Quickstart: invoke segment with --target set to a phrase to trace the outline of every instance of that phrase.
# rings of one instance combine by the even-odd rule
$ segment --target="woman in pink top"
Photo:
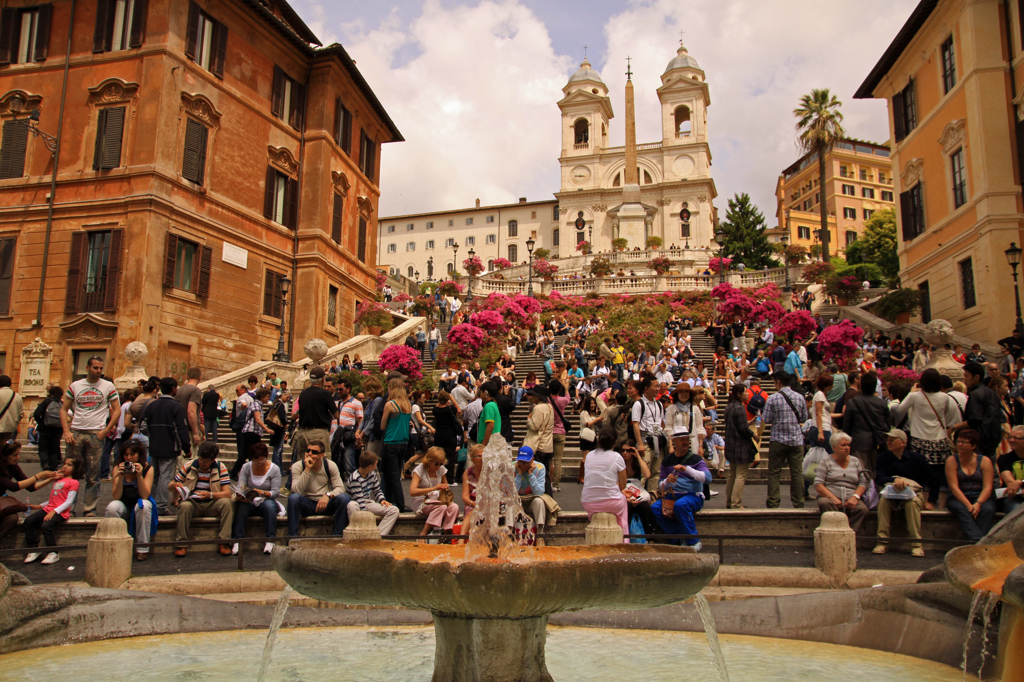
[[[627,475],[625,462],[621,455],[613,450],[617,435],[614,428],[607,427],[599,432],[597,439],[597,448],[586,455],[583,488],[581,499],[583,507],[590,517],[599,512],[607,512],[615,515],[624,534],[629,533],[627,500],[624,493],[627,483]]]
[[[23,523],[26,547],[35,549],[39,546],[39,535],[41,530],[46,546],[51,547],[57,546],[54,530],[57,525],[66,521],[70,516],[79,488],[79,481],[84,475],[84,460],[76,455],[65,459],[62,469],[57,473],[48,501],[45,505],[29,505],[35,512],[26,517]],[[47,565],[55,563],[59,560],[59,553],[51,552],[46,555],[42,563]],[[42,552],[28,552],[24,563],[32,563],[41,556]]]

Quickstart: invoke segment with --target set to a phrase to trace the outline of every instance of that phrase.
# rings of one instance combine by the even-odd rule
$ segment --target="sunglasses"
[[[323,452],[313,448],[308,448],[307,447],[306,452],[316,455],[320,455],[324,453]]]

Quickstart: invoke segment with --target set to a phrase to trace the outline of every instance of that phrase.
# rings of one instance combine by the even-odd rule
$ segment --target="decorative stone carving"
[[[945,344],[952,343],[954,332],[954,325],[943,319],[935,319],[928,323],[925,339],[932,347],[931,359],[925,367],[938,369],[939,373],[948,376],[955,381],[963,378],[963,366],[953,360],[951,352],[945,348]]]
[[[658,206],[668,206],[672,204],[674,200],[667,198],[662,198],[657,201]]]
[[[288,148],[282,147],[268,146],[268,160],[271,165],[281,170],[286,174],[293,177],[297,176],[298,168],[298,163]]]
[[[93,106],[100,105],[104,106],[119,103],[136,103],[139,85],[135,82],[129,83],[119,78],[108,78],[95,87],[89,88],[89,93],[88,103]]]
[[[568,208],[559,208],[559,211],[560,215],[566,215],[568,212]]]
[[[36,337],[33,342],[25,346],[22,351],[20,378],[18,391],[21,395],[41,397],[46,396],[50,381],[50,371],[53,349]]]
[[[358,208],[361,215],[368,218],[373,213],[372,201],[366,196],[361,195],[357,197]]]
[[[596,205],[591,207],[592,211],[596,213],[600,212],[604,212],[607,211],[607,205]]]
[[[129,363],[126,373],[114,380],[115,387],[119,389],[126,389],[136,386],[139,380],[146,380],[149,375],[144,368],[143,363],[148,354],[148,349],[146,345],[139,341],[135,341],[128,344],[124,350],[124,354]]]
[[[214,127],[219,127],[219,122],[222,114],[218,112],[212,102],[202,94],[192,94],[185,92],[181,92],[181,107],[182,111]]]
[[[915,185],[921,180],[923,172],[923,159],[919,158],[915,158],[907,162],[901,175],[901,188],[905,190]]]
[[[350,182],[347,177],[343,172],[332,171],[332,181],[336,192],[347,198],[350,186]]]
[[[707,203],[709,200],[709,196],[705,194],[700,194],[702,195],[698,195],[697,199],[698,203]]]
[[[22,90],[12,90],[4,94],[0,100],[0,115],[13,115],[26,114],[34,109],[41,108],[42,97],[39,95],[31,95]]]
[[[64,332],[66,340],[75,341],[107,341],[112,339],[117,330],[117,323],[93,313],[84,313],[64,322],[57,324]]]
[[[313,338],[306,343],[303,349],[306,355],[315,365],[319,365],[321,360],[327,355],[329,348],[324,340],[317,338]]]
[[[962,146],[965,136],[965,131],[966,119],[960,119],[951,122],[946,125],[938,141],[942,145],[944,152],[948,155],[953,153],[958,147]]]

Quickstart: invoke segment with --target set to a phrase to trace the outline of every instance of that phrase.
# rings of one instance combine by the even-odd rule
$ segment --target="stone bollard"
[[[374,539],[380,539],[381,537],[379,530],[376,524],[376,519],[374,515],[367,511],[357,511],[349,515],[349,523],[343,533],[343,537],[344,541]]]
[[[829,577],[833,588],[843,587],[856,568],[856,533],[850,528],[847,516],[841,512],[824,512],[821,517],[820,525],[814,532],[815,554],[815,567]]]
[[[94,534],[89,540],[87,551],[85,580],[90,586],[111,589],[118,587],[131,576],[132,563],[133,537],[127,533],[127,524],[122,518],[101,518]]]
[[[585,530],[585,544],[590,545],[615,544],[622,544],[624,535],[615,515],[609,513],[599,512],[594,514]]]

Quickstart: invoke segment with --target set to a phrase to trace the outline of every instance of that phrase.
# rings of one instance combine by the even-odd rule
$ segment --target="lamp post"
[[[1016,246],[1015,242],[1011,242],[1011,246],[1004,252],[1011,267],[1012,266],[1015,291],[1016,317],[1015,329],[1024,335],[1024,321],[1022,321],[1017,269],[1021,261],[1022,248]]]
[[[720,283],[724,283],[724,246],[726,239],[726,233],[720,227],[715,233],[715,242],[719,245],[720,273]]]
[[[281,318],[279,339],[277,352],[273,356],[273,360],[279,362],[290,362],[290,356],[285,347],[285,326],[286,318],[287,296],[290,287],[291,281],[286,275],[280,281],[280,290],[282,295],[281,308]]]
[[[526,242],[526,246],[529,254],[528,277],[528,288],[527,295],[531,297],[534,295],[532,283],[532,255],[535,245],[535,241],[531,236]]]
[[[780,238],[780,242],[783,246],[783,266],[785,270],[785,286],[783,291],[788,293],[791,289],[790,285],[789,270],[789,265],[786,253],[786,249],[788,244],[789,239],[787,235],[782,235]]]
[[[472,300],[473,297],[472,292],[473,272],[472,269],[472,260],[475,256],[475,251],[471,247],[467,254],[470,261],[470,265],[467,270],[469,277],[466,300],[467,302]]]

